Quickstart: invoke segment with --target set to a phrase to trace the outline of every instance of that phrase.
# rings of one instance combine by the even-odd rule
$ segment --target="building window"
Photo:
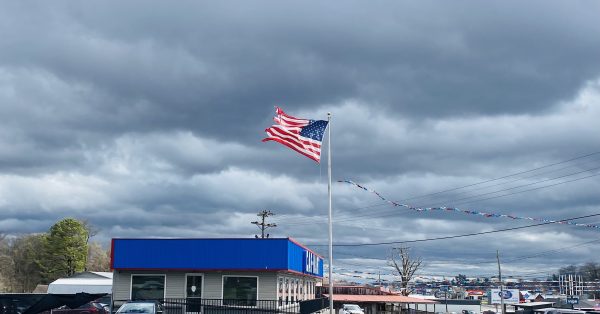
[[[292,279],[290,279],[290,302],[293,303],[294,303],[296,299],[294,298],[296,297],[295,292],[295,281],[292,277]]]
[[[164,275],[131,275],[131,300],[160,300],[164,299],[165,277]]]
[[[289,288],[289,279],[287,278],[285,278],[285,289],[284,287],[285,295],[285,300],[286,306],[289,302],[290,291]]]
[[[249,306],[256,306],[257,295],[258,291],[258,277],[245,277],[223,276],[223,304],[226,305]]]
[[[280,277],[278,279],[278,294],[279,306],[283,305],[283,279],[284,278]]]

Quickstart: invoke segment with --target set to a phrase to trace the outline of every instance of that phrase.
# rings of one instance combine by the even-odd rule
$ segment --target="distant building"
[[[377,287],[365,285],[344,285],[334,284],[334,288],[333,290],[334,294],[361,295],[397,295],[397,294],[385,290],[380,287]],[[327,284],[323,286],[317,286],[317,295],[329,294],[329,288]]]
[[[520,302],[541,302],[545,300],[544,296],[540,293],[528,291],[520,291]]]
[[[399,312],[408,309],[408,304],[421,305],[420,309],[433,311],[436,301],[419,298],[402,296],[385,290],[380,287],[376,287],[367,285],[348,285],[334,284],[333,294],[334,308],[339,309],[345,304],[349,303],[358,305],[364,309],[365,314]],[[317,296],[323,296],[327,297],[329,294],[329,287],[326,285],[317,287]]]
[[[81,293],[81,292],[93,294],[103,293],[110,294],[112,290],[113,277],[113,273],[109,272],[91,272],[87,271],[85,272],[77,273],[70,277],[57,279],[48,285],[47,289],[47,293],[54,294],[70,294]]]
[[[485,291],[481,290],[467,290],[466,293],[466,299],[471,300],[482,300],[485,295]]]

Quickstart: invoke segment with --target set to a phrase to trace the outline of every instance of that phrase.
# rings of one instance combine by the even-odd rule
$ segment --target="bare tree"
[[[100,229],[92,224],[88,219],[81,219],[79,220],[83,226],[87,231],[88,235],[87,236],[86,243],[89,243],[90,238],[93,237],[99,233]]]
[[[408,288],[408,283],[413,277],[417,270],[421,268],[422,261],[420,257],[411,257],[409,253],[409,247],[400,247],[398,248],[392,248],[389,255],[388,260],[389,265],[395,268],[396,275],[400,277],[401,289],[401,295],[408,296],[413,290]]]
[[[41,280],[39,263],[43,248],[43,235],[39,234],[27,234],[6,238],[0,238],[0,291],[7,292],[31,292]]]
[[[89,264],[88,259],[94,254],[91,250],[90,241],[90,239],[96,235],[100,232],[100,229],[92,224],[88,219],[81,219],[78,221],[80,221],[84,229],[87,231],[86,244],[88,244],[88,251],[86,255],[86,258],[84,270],[87,271],[91,269],[88,269]]]
[[[86,270],[91,271],[110,271],[110,250],[105,250],[99,243],[95,242],[91,242],[89,245],[87,262],[86,266]]]

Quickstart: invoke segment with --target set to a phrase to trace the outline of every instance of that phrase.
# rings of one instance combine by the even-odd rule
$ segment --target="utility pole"
[[[261,210],[257,215],[257,216],[261,217],[261,222],[257,221],[250,222],[253,224],[257,225],[261,230],[261,234],[260,238],[263,239],[265,238],[265,230],[272,227],[277,227],[277,225],[273,223],[265,223],[265,219],[269,216],[273,216],[275,214],[270,211],[266,210]],[[256,238],[259,238],[259,235],[255,235]],[[267,239],[269,235],[269,234],[266,235]]]
[[[502,314],[507,314],[505,313],[504,300],[504,295],[502,282],[501,271],[499,256],[499,252],[497,249],[497,255],[498,271],[500,287],[500,292],[501,308]]]
[[[444,293],[445,307],[446,313],[449,313],[448,310],[447,296],[449,291],[447,289]]]

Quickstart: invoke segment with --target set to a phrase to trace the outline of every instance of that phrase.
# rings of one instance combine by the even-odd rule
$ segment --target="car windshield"
[[[154,304],[150,303],[127,303],[122,306],[117,312],[118,313],[154,313]]]
[[[345,308],[349,310],[360,310],[360,307],[357,305],[345,305]]]

